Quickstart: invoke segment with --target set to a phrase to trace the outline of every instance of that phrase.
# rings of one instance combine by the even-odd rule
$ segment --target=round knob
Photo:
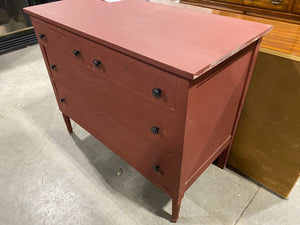
[[[150,128],[152,129],[151,130],[153,134],[157,135],[159,132],[159,127],[155,126]]]
[[[45,34],[41,33],[38,34],[38,35],[40,39],[43,39],[45,36]]]
[[[60,102],[63,103],[65,102],[65,98],[60,98]]]
[[[152,91],[153,96],[157,98],[161,97],[162,90],[158,88],[154,88]]]
[[[73,54],[75,57],[79,57],[80,53],[80,51],[79,50],[75,50],[74,48],[73,53]]]
[[[159,172],[160,170],[160,166],[158,165],[153,165],[152,169],[156,172]]]
[[[93,63],[95,67],[98,67],[102,64],[100,60],[93,60]]]
[[[50,67],[53,71],[56,67],[56,65],[54,65],[50,64]]]

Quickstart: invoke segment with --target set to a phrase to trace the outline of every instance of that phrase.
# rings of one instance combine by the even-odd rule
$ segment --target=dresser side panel
[[[233,134],[233,130],[238,113],[243,92],[248,75],[255,48],[252,48],[244,54],[235,58],[230,61],[218,71],[210,75],[207,79],[193,85],[189,88],[188,105],[186,119],[184,147],[183,160],[183,170],[182,179],[185,184],[186,190],[200,174],[230,145]]]

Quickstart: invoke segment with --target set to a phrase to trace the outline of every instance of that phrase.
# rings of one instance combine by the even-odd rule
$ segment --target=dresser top
[[[136,58],[189,79],[194,79],[217,65],[237,52],[263,36],[271,30],[272,26],[248,21],[201,12],[189,9],[180,8],[139,0],[125,0],[118,2],[110,3],[100,0],[66,0],[40,5],[25,8],[24,11],[32,16],[49,22],[62,28]]]

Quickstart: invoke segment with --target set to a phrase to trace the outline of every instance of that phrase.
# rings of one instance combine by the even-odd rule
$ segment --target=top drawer
[[[72,58],[78,62],[84,63],[88,64],[89,54],[88,49],[86,44],[83,39],[75,35],[56,28],[52,26],[41,21],[36,21],[34,18],[32,21],[34,26],[35,32],[37,36],[40,43],[41,44],[57,49],[60,52],[65,55]]]

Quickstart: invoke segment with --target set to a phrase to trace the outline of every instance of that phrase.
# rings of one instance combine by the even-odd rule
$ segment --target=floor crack
[[[252,196],[248,202],[246,206],[241,213],[233,225],[237,225],[237,224],[241,218],[244,214],[247,209],[254,199],[254,198],[259,190],[260,188],[259,186],[258,188]]]

